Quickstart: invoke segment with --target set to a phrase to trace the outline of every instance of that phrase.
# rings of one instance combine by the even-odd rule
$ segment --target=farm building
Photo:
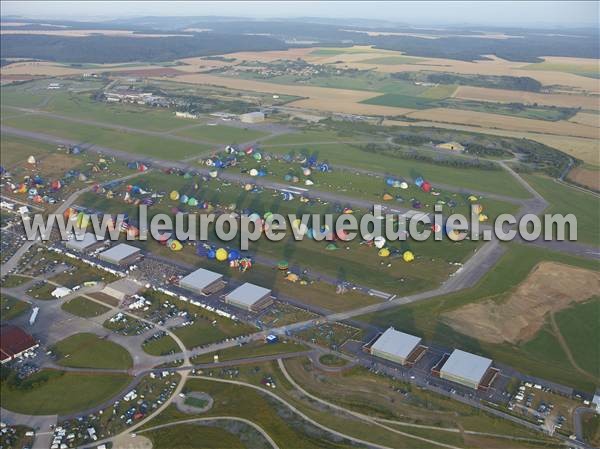
[[[17,326],[8,325],[0,327],[0,360],[2,364],[6,363],[21,356],[22,354],[39,346],[33,337]]]
[[[452,381],[471,388],[478,389],[491,366],[493,360],[470,353],[461,350],[455,349],[440,370],[440,377],[444,379]]]
[[[436,148],[441,149],[460,152],[460,151],[464,151],[464,146],[457,142],[446,142],[448,143],[443,143],[436,145]]]
[[[134,246],[122,243],[102,252],[98,256],[101,260],[117,265],[128,265],[134,262],[139,258],[141,254],[141,250]]]
[[[183,288],[202,294],[210,294],[216,292],[224,287],[223,276],[220,274],[201,268],[196,270],[184,277],[179,281],[179,285]]]
[[[239,308],[254,312],[261,310],[269,306],[273,302],[273,298],[271,296],[271,290],[249,283],[245,283],[225,296],[225,302]]]
[[[86,232],[82,239],[75,238],[75,233],[71,239],[66,242],[65,245],[68,248],[78,252],[85,252],[92,251],[100,247],[103,243],[103,238],[92,233]]]
[[[126,278],[122,278],[105,286],[102,292],[119,300],[125,299],[125,297],[134,295],[141,289],[140,285],[132,280]]]
[[[259,123],[264,121],[265,119],[265,115],[264,113],[259,111],[254,111],[256,112],[245,113],[247,114],[242,114],[239,116],[240,120],[244,123]]]
[[[411,358],[410,356],[418,350],[421,342],[421,338],[395,330],[394,328],[390,327],[379,337],[371,347],[371,354],[403,365]]]

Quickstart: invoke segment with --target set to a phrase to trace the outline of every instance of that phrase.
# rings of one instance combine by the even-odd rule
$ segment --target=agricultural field
[[[89,333],[79,333],[71,336],[58,342],[52,346],[51,350],[57,357],[57,363],[61,366],[79,368],[102,369],[120,369],[125,370],[133,367],[133,361],[131,356],[125,348],[115,343]]]
[[[92,376],[86,373],[80,373],[45,369],[32,375],[22,382],[16,384],[9,379],[2,381],[0,393],[3,406],[7,409],[18,413],[34,415],[66,414],[84,410],[99,404],[121,391],[130,382],[131,377],[125,374],[104,374],[96,373]]]

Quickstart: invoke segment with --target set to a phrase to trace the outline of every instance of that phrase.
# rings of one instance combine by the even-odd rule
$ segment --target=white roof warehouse
[[[179,285],[183,288],[203,294],[207,294],[214,292],[223,287],[222,276],[223,275],[201,268],[196,270],[184,277],[179,281]]]
[[[461,350],[455,349],[440,370],[440,377],[447,380],[453,381],[471,388],[477,389],[485,375],[491,366],[493,360],[470,353]]]
[[[139,256],[141,252],[140,248],[127,244],[121,243],[105,251],[101,252],[98,256],[101,260],[117,265],[126,265],[134,262]]]
[[[97,247],[103,243],[103,238],[92,233],[86,232],[82,239],[78,239],[75,234],[65,244],[66,247],[75,251],[82,252],[89,251]]]
[[[259,311],[272,304],[273,300],[271,296],[271,290],[249,283],[245,283],[225,296],[225,302],[234,306],[250,311]]]
[[[371,353],[376,356],[395,362],[399,363],[404,365],[411,354],[419,345],[421,342],[421,338],[395,330],[394,328],[390,327],[379,337],[371,347]]]

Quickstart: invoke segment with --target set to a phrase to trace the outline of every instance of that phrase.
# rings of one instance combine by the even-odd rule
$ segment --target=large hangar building
[[[223,275],[201,268],[194,271],[181,279],[179,282],[180,287],[187,289],[194,292],[206,295],[219,291],[224,287]]]
[[[418,352],[421,347],[419,343],[423,340],[419,337],[395,330],[393,327],[390,327],[374,342],[370,349],[372,355],[379,357],[404,365],[414,358],[414,354]]]
[[[229,293],[225,297],[225,302],[234,306],[248,311],[255,312],[259,311],[267,307],[273,303],[273,299],[271,295],[271,290],[251,283],[245,283]]]
[[[474,389],[479,388],[491,367],[492,363],[491,359],[480,356],[457,349],[455,349],[440,369],[440,377]]]
[[[140,258],[141,254],[141,249],[131,245],[122,243],[102,252],[97,256],[102,260],[115,265],[126,266],[132,264]]]

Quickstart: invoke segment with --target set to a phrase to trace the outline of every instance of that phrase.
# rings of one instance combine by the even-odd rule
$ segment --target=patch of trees
[[[512,157],[513,153],[504,149],[486,146],[474,143],[472,143],[466,146],[464,151],[465,153],[482,157],[487,157],[508,158]]]
[[[501,76],[493,75],[468,75],[449,73],[419,72],[400,72],[391,74],[392,78],[417,82],[423,82],[437,84],[449,84],[466,85],[480,87],[495,88],[535,92],[539,92],[543,85],[538,81],[530,77]]]
[[[187,37],[166,37],[136,38],[116,36],[102,36],[72,37],[41,35],[1,35],[1,58],[20,57],[65,62],[96,63],[111,63],[141,61],[169,61],[175,59],[197,56],[205,56],[242,51],[283,50],[289,48],[284,42],[267,36],[253,36],[230,34],[205,33]]]

